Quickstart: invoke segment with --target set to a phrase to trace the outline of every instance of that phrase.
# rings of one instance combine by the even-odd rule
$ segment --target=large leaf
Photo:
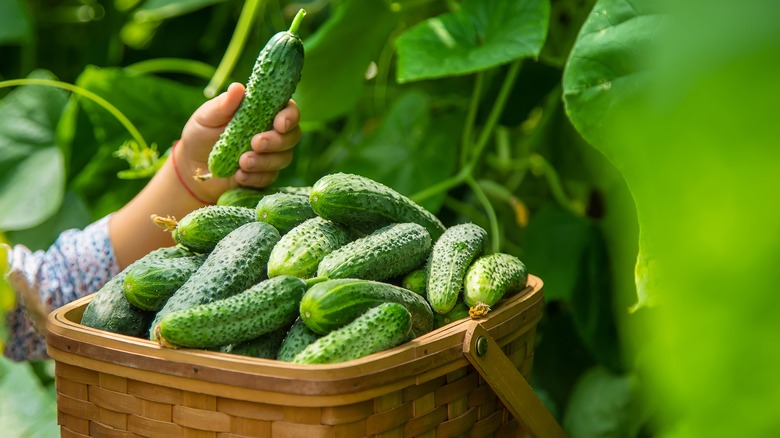
[[[544,42],[548,27],[549,5],[548,0],[466,0],[457,12],[444,14],[419,23],[402,34],[397,41],[398,62],[397,79],[401,83],[418,80],[468,74],[500,65],[519,58],[538,56]]]
[[[411,91],[395,100],[376,132],[363,143],[358,144],[346,159],[337,166],[337,170],[359,174],[380,181],[408,196],[451,176],[454,172],[457,157],[456,148],[461,120],[460,116],[443,114],[433,117],[431,113],[431,97],[425,93]],[[434,213],[440,206],[444,196],[438,196],[420,203]]]
[[[294,97],[301,107],[302,123],[324,122],[346,114],[353,109],[361,97],[366,83],[366,72],[371,62],[376,60],[380,51],[387,42],[391,31],[397,26],[399,15],[391,11],[387,2],[380,0],[344,0],[316,33],[304,41],[305,59],[301,80],[297,87]]]
[[[66,192],[59,210],[52,216],[38,226],[27,229],[15,231],[8,231],[7,238],[15,244],[22,244],[32,250],[45,250],[53,243],[62,231],[69,229],[81,229],[88,225],[91,221],[88,209],[83,200],[71,192]]]
[[[28,41],[32,37],[31,24],[28,15],[25,11],[24,0],[5,0],[0,3],[0,45],[12,43],[19,43]]]
[[[54,130],[67,101],[67,94],[61,90],[37,85],[20,87],[9,94],[0,103],[0,229],[9,230],[28,228],[41,223],[57,211],[63,197],[65,176],[62,155],[55,142]],[[52,79],[51,73],[37,72],[30,77]]]
[[[0,422],[4,436],[15,437],[29,437],[34,438],[55,437],[59,436],[59,428],[56,422],[56,401],[54,393],[45,389],[27,362],[15,363],[3,357],[0,357]]]

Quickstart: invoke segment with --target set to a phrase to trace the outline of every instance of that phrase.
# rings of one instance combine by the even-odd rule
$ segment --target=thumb
[[[205,127],[217,128],[222,127],[228,123],[232,118],[244,97],[245,87],[239,83],[235,82],[230,84],[227,90],[215,98],[205,103],[198,109],[194,115],[197,122]]]

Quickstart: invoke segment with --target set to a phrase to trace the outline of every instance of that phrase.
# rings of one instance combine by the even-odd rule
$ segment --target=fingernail
[[[269,141],[265,138],[261,138],[260,142],[259,143],[259,147],[260,151],[265,151],[268,149]]]
[[[246,163],[249,168],[251,169],[255,167],[256,163],[256,158],[254,157],[250,157],[246,159]]]
[[[290,129],[292,124],[290,119],[288,118],[286,119],[285,120],[285,132],[288,132]]]

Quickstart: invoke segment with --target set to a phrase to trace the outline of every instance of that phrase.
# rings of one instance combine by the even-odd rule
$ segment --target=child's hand
[[[239,161],[240,168],[232,177],[223,179],[217,178],[206,181],[198,181],[187,179],[188,186],[203,200],[213,202],[227,189],[238,186],[263,187],[270,185],[276,178],[279,171],[289,165],[292,159],[292,148],[301,139],[301,131],[298,125],[300,115],[297,105],[291,99],[288,104],[274,119],[273,130],[256,134],[251,141],[252,150],[243,154]],[[206,102],[195,111],[184,127],[180,143],[175,149],[177,166],[183,177],[194,176],[198,168],[202,173],[207,172],[208,155],[243,99],[245,88],[241,83],[232,83],[224,93]]]

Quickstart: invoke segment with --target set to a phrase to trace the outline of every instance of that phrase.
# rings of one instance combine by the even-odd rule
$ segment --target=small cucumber
[[[197,253],[208,253],[215,247],[217,243],[229,233],[244,224],[255,221],[255,214],[253,209],[243,207],[219,205],[212,205],[197,209],[187,214],[178,222],[172,218],[164,218],[157,216],[153,216],[153,221],[157,224],[170,231],[175,242]]]
[[[288,276],[280,276],[257,283],[246,290],[230,297],[170,313],[161,319],[156,331],[158,341],[162,346],[171,347],[207,348],[239,343],[250,340],[279,329],[289,327],[297,317],[300,300],[306,289],[306,283],[300,279]]]
[[[312,187],[310,198],[311,206],[318,215],[327,219],[353,227],[365,233],[369,233],[385,225],[410,222],[419,224],[426,228],[432,238],[436,240],[445,231],[445,227],[436,216],[410,199],[389,187],[371,179],[354,174],[336,173],[321,177]]]
[[[465,223],[450,227],[444,233],[434,244],[427,266],[428,273],[427,296],[433,310],[438,313],[447,313],[453,308],[460,296],[466,271],[476,258],[482,254],[487,241],[487,232],[480,226],[470,223]]]
[[[503,253],[495,253],[480,257],[468,268],[464,283],[464,301],[470,308],[471,317],[477,318],[485,315],[495,303],[505,296],[508,296],[525,288],[527,283],[527,270],[523,262],[517,257]]]
[[[314,332],[306,326],[302,319],[298,317],[289,330],[283,340],[277,354],[276,359],[282,361],[291,362],[296,355],[309,345],[322,336]]]
[[[285,234],[296,226],[307,220],[316,216],[310,205],[308,197],[300,195],[280,192],[265,196],[260,200],[256,206],[255,212],[256,220],[268,223],[276,227],[281,234]]]
[[[219,349],[222,352],[245,356],[270,359],[275,359],[283,340],[287,333],[287,328],[283,327],[272,332],[265,334],[253,339],[236,344],[230,344]]]
[[[274,277],[280,275],[289,275],[301,278],[310,278],[316,275],[318,266],[324,257],[328,254],[344,245],[350,241],[350,231],[345,227],[319,217],[314,217],[303,222],[286,233],[274,247],[270,255],[268,263],[268,277]]]
[[[231,232],[220,241],[201,266],[168,300],[156,316],[150,332],[150,339],[155,340],[154,330],[164,316],[170,313],[229,297],[245,290],[266,277],[267,261],[271,250],[280,238],[278,231],[269,224],[255,221],[243,225]]]
[[[444,326],[452,322],[454,322],[470,316],[469,312],[469,308],[464,302],[460,301],[455,304],[451,310],[446,313],[442,314],[438,313],[434,313],[434,324],[435,328],[439,328]]]
[[[412,271],[405,275],[401,280],[401,286],[422,296],[426,296],[427,273],[425,268],[420,268]]]
[[[301,9],[294,19],[289,30],[276,33],[270,39],[258,55],[247,83],[244,97],[239,107],[210,152],[208,159],[208,167],[212,177],[225,178],[232,176],[238,168],[240,156],[251,149],[251,139],[255,134],[272,129],[274,117],[285,107],[292,96],[300,79],[303,67],[304,55],[303,43],[296,33],[305,12]]]
[[[393,302],[403,305],[412,315],[413,327],[415,334],[420,335],[427,333],[433,329],[433,313],[427,301],[418,294],[398,286],[383,282],[355,279],[334,279],[321,282],[311,287],[303,296],[300,306],[300,315],[306,325],[313,331],[323,335],[350,322],[370,308],[385,302]]]
[[[236,206],[254,209],[259,201],[265,196],[274,192],[268,189],[259,189],[247,187],[236,187],[227,190],[221,194],[217,200],[216,205]]]
[[[123,284],[127,273],[136,265],[163,259],[192,256],[191,252],[179,246],[173,246],[156,249],[130,265],[107,282],[95,295],[86,307],[81,320],[81,324],[90,327],[128,336],[143,337],[155,313],[142,310],[130,304],[125,296]]]
[[[191,256],[187,257],[169,258],[144,262],[135,264],[127,270],[123,284],[126,299],[134,306],[146,311],[157,311],[161,309],[169,297],[203,264],[204,256]]]
[[[384,226],[366,236],[355,240],[331,252],[324,257],[318,267],[317,276],[332,278],[357,278],[371,280],[384,280],[407,273],[424,263],[430,252],[431,244],[431,237],[425,228],[415,223],[403,223]]]
[[[362,357],[394,347],[404,342],[409,336],[411,328],[411,315],[402,305],[395,303],[384,303],[370,309],[343,327],[333,331],[309,345],[292,359],[292,363],[301,364],[318,364],[337,363]]]

